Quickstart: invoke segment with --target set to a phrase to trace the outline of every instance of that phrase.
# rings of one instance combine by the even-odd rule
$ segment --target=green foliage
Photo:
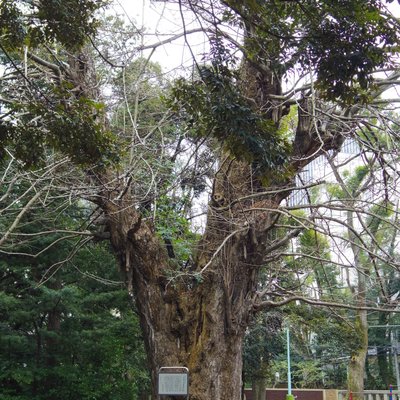
[[[0,365],[0,398],[27,400],[77,399],[88,400],[107,400],[113,397],[123,400],[138,398],[140,390],[147,387],[149,380],[138,318],[134,311],[131,299],[120,279],[115,258],[104,243],[93,244],[80,248],[78,238],[65,237],[60,233],[32,236],[26,235],[44,231],[51,231],[55,228],[69,230],[78,229],[87,212],[80,204],[71,204],[69,208],[61,207],[60,201],[54,201],[43,213],[43,208],[33,209],[24,215],[16,232],[25,239],[20,242],[16,238],[12,242],[10,252],[37,252],[53,244],[50,249],[34,258],[4,253],[0,254]],[[10,223],[4,214],[0,220],[0,232]],[[16,186],[21,194],[27,189],[25,184],[17,182]],[[75,252],[73,259],[65,260]],[[15,204],[17,210],[21,204]]]
[[[293,373],[295,385],[301,385],[317,387],[322,385],[322,377],[325,387],[337,388],[346,387],[346,378],[347,361],[353,349],[360,345],[360,339],[355,332],[352,322],[352,317],[343,312],[332,313],[328,310],[304,305],[293,305],[287,309],[289,325],[291,330],[291,350],[293,362]]]
[[[299,241],[302,248],[301,251],[305,250],[304,254],[308,254],[312,253],[321,255],[322,256],[329,257],[330,249],[328,238],[324,235],[312,229],[304,230],[300,236],[300,240]]]
[[[298,387],[320,387],[323,383],[325,387],[344,388],[346,381],[346,362],[354,346],[358,346],[360,342],[359,338],[355,333],[352,321],[354,316],[342,311],[331,312],[327,309],[310,306],[299,302],[298,304],[293,303],[286,306],[281,310],[290,329],[291,337],[292,369],[293,384]],[[279,286],[295,292],[301,291],[301,296],[316,296],[322,301],[340,301],[346,304],[349,300],[349,293],[342,288],[338,278],[338,268],[331,260],[330,243],[328,237],[313,229],[306,229],[299,235],[295,252],[301,255],[285,258],[285,268],[286,274],[280,274],[277,278]],[[281,354],[274,358],[271,369],[280,373],[281,377],[281,383],[285,382],[287,364],[284,360],[286,354]],[[297,218],[305,217],[302,213],[298,213]],[[309,291],[304,294],[304,288]],[[296,225],[295,221],[290,225]]]
[[[0,34],[2,45],[5,45],[9,48],[13,48],[21,45],[25,38],[25,30],[23,25],[21,24],[22,14],[18,7],[16,2],[12,0],[4,0],[0,6]]]
[[[95,163],[100,166],[119,161],[116,138],[105,127],[105,113],[104,106],[86,97],[84,93],[78,93],[70,81],[73,71],[66,71],[66,58],[83,46],[89,35],[94,35],[97,27],[96,11],[108,2],[101,0],[67,0],[13,1],[5,0],[0,3],[0,24],[1,58],[8,75],[7,85],[1,86],[0,151],[0,159],[7,156],[6,148],[28,168],[43,165],[47,154],[54,150],[70,157],[74,163],[84,166]],[[52,72],[44,73],[31,79],[30,74],[32,62],[29,66],[22,60],[22,49],[25,45],[30,53],[34,48],[43,58],[45,63],[50,49],[57,48],[57,57],[50,60],[54,67]],[[60,68],[56,76],[50,77],[56,68]],[[46,45],[48,52],[42,52]],[[29,71],[25,77],[25,68]]]
[[[46,154],[50,148],[69,156],[74,163],[84,166],[95,163],[100,167],[110,163],[119,162],[119,152],[117,148],[117,138],[110,132],[104,131],[103,120],[103,105],[86,98],[82,97],[67,104],[62,96],[60,99],[53,98],[54,104],[38,102],[32,102],[27,105],[17,104],[10,109],[10,117],[16,115],[15,119],[5,120],[0,120],[0,156],[4,158],[6,154],[5,148],[11,149],[16,157],[24,163],[27,168],[44,165]]]
[[[296,274],[301,274],[303,280],[306,285],[311,287],[318,291],[318,297],[328,301],[340,297],[342,298],[346,295],[340,290],[340,286],[338,282],[338,271],[336,265],[331,262],[331,248],[329,240],[327,236],[313,229],[306,229],[299,235],[296,252],[301,255],[294,257],[286,257],[286,263],[287,267]]]
[[[327,189],[329,194],[333,197],[342,200],[348,199],[349,195],[352,196],[357,196],[357,193],[361,185],[364,180],[368,175],[370,171],[369,166],[358,166],[354,168],[354,172],[351,176],[347,173],[343,175],[345,175],[344,183],[346,189],[340,187],[339,185],[335,184],[328,185]]]
[[[340,318],[340,314],[336,316],[332,315],[327,318],[323,313],[316,313],[320,316],[313,321],[316,327],[318,327],[318,334],[315,341],[318,351],[324,359],[329,360],[329,358],[336,358],[351,354],[354,348],[358,348],[360,346],[361,340],[355,331],[354,326],[351,322],[351,317],[347,321]]]
[[[397,49],[399,34],[396,23],[385,14],[386,1],[372,0],[342,0],[338,1],[326,0],[315,0],[304,2],[282,2],[270,1],[262,2],[250,0],[243,1],[229,0],[225,3],[242,17],[250,32],[245,44],[246,55],[254,62],[270,66],[280,76],[296,65],[308,72],[311,64],[317,70],[319,94],[329,100],[337,100],[345,104],[366,103],[370,100],[368,93],[373,86],[372,72],[376,69],[391,65],[391,56]],[[227,11],[227,20],[236,21],[231,11]]]
[[[365,305],[391,302],[390,296],[397,293],[399,289],[399,282],[393,272],[393,268],[388,266],[384,260],[395,257],[395,245],[398,229],[394,218],[393,205],[387,198],[373,198],[374,190],[371,183],[376,182],[373,178],[374,170],[371,160],[367,166],[360,166],[351,171],[343,171],[343,185],[330,185],[327,192],[335,199],[342,200],[344,205],[349,205],[349,200],[355,205],[354,214],[359,206],[363,208],[363,213],[357,213],[362,225],[362,229],[357,228],[357,235],[349,229],[348,236],[353,235],[353,241],[361,246],[356,250],[357,262],[357,270],[363,280],[363,275],[368,276],[366,287],[359,295],[365,297]],[[334,352],[330,349],[323,350],[326,343],[333,348],[341,346],[346,354],[356,354],[368,339],[368,347],[377,350],[377,356],[368,356],[366,367],[367,378],[365,382],[366,387],[374,389],[387,387],[393,374],[389,355],[390,339],[387,329],[383,330],[369,329],[368,334],[360,324],[360,316],[355,312],[348,312],[345,318],[350,322],[348,326],[340,324],[334,324],[329,330],[325,325],[318,333],[318,346],[327,354]],[[371,328],[375,325],[386,326],[392,317],[389,313],[368,313],[368,326]],[[372,130],[367,133],[371,134],[371,142],[384,149],[387,142],[387,134],[379,135]]]
[[[347,190],[353,195],[354,195],[366,176],[368,175],[369,169],[367,166],[357,166],[354,171],[354,174],[350,176],[347,180],[346,185]]]
[[[181,79],[177,80],[167,103],[175,113],[186,123],[189,130],[192,134],[204,137],[213,137],[223,144],[224,148],[238,159],[252,163],[259,170],[261,175],[270,169],[282,167],[288,154],[289,147],[284,137],[280,136],[277,128],[273,121],[264,118],[253,110],[249,100],[242,97],[235,81],[235,74],[231,72],[225,67],[219,66],[215,63],[212,67],[202,67],[199,72],[200,78],[191,82]]]
[[[332,99],[340,98],[348,103],[368,101],[365,91],[369,88],[372,82],[371,74],[375,68],[383,66],[390,60],[385,48],[398,44],[398,33],[393,24],[380,12],[382,2],[376,1],[355,0],[349,1],[329,1],[318,2],[313,12],[319,17],[311,19],[307,30],[310,38],[309,47],[311,61],[317,66],[320,85],[324,90],[327,98]]]
[[[250,382],[258,378],[266,378],[273,382],[273,374],[271,374],[271,363],[285,351],[284,346],[284,339],[281,334],[283,314],[272,311],[258,314],[255,319],[250,325],[244,343],[244,363],[245,381]]]
[[[294,370],[292,374],[293,380],[295,381],[297,386],[304,388],[318,388],[322,386],[325,377],[325,373],[320,362],[316,360],[306,360],[304,361],[300,361],[295,364]]]
[[[364,218],[364,222],[367,227],[369,232],[363,236],[365,236],[364,241],[371,241],[377,243],[385,243],[385,232],[390,230],[391,225],[390,219],[393,215],[393,204],[386,198],[377,202],[371,204],[368,208],[368,216]],[[348,171],[344,174],[343,185],[332,184],[328,186],[328,193],[334,198],[345,201],[349,199],[349,197],[358,200],[360,200],[364,194],[361,189],[363,184],[370,175],[372,169],[368,166],[357,166],[354,170],[351,175]],[[367,266],[370,262],[370,255],[362,250],[359,255],[363,265]],[[371,245],[376,246],[372,242]]]
[[[107,4],[109,1],[97,0],[42,0],[35,2],[31,1],[13,0],[3,0],[0,6],[0,36],[2,45],[11,50],[20,48],[24,45],[35,47],[45,42],[57,41],[71,50],[81,47],[87,39],[88,35],[95,34],[98,23],[94,16],[96,11]]]
[[[193,251],[194,244],[198,241],[199,236],[192,232],[189,220],[184,216],[182,211],[185,206],[179,200],[174,201],[167,197],[162,197],[159,202],[156,217],[157,225],[157,232],[174,253],[174,257],[171,257],[173,253],[170,253],[171,261],[176,264],[172,267],[183,267],[190,257]]]
[[[371,233],[375,238],[380,243],[384,241],[387,231],[390,226],[388,222],[390,218],[393,214],[393,205],[385,200],[377,204],[373,205],[370,210],[370,214],[366,220],[367,226]]]

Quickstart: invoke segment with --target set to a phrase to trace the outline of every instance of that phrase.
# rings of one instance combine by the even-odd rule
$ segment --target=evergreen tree
[[[36,209],[25,214],[20,226],[14,235],[24,239],[18,246],[14,246],[12,256],[3,251],[0,255],[0,364],[0,394],[2,399],[32,399],[36,400],[55,399],[108,399],[113,396],[123,399],[138,398],[139,392],[148,386],[148,374],[139,324],[132,302],[121,281],[114,257],[103,242],[82,248],[75,235],[65,239],[58,231],[61,223],[64,229],[73,232],[86,210],[76,205],[60,210],[62,205],[55,200],[43,216]],[[29,257],[28,251],[37,251],[37,257]],[[49,246],[50,250],[44,253],[39,252]],[[8,225],[2,217],[0,225]]]

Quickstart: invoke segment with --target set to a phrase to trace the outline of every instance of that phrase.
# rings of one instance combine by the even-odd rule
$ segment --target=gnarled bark
[[[131,205],[135,203],[128,191],[118,188],[118,179],[111,189],[105,190],[97,197],[97,203],[104,212],[113,248],[118,258],[129,289],[135,298],[143,332],[152,375],[153,393],[155,397],[157,372],[160,367],[185,366],[190,370],[190,400],[224,399],[237,400],[241,399],[242,375],[242,352],[244,333],[253,312],[256,308],[258,271],[265,263],[268,246],[273,245],[276,238],[272,233],[277,219],[276,209],[282,200],[289,195],[288,187],[291,183],[289,179],[274,186],[269,194],[265,193],[260,181],[249,164],[238,161],[224,152],[221,156],[219,171],[215,174],[205,233],[200,241],[195,258],[185,270],[179,271],[171,264],[165,244],[156,234],[151,221],[143,219],[138,211]],[[271,75],[258,73],[255,81],[246,86],[245,96],[254,99],[256,104],[271,113],[278,106],[272,103],[268,95],[280,94],[280,84],[270,85]],[[111,173],[100,173],[92,176],[98,187],[107,188]],[[253,64],[245,62],[242,69],[242,77],[246,80],[252,79]],[[320,143],[320,138],[310,135],[307,148],[315,148],[313,141]],[[279,109],[274,111],[274,123],[278,125],[283,112]],[[292,166],[293,173],[304,163],[295,161]],[[300,160],[303,154],[296,149],[296,160]]]
[[[276,179],[274,170],[270,170],[270,182],[274,182],[267,194],[251,165],[237,160],[222,152],[218,170],[215,174],[206,227],[191,264],[181,270],[171,263],[165,243],[158,236],[151,220],[143,217],[135,206],[134,191],[111,169],[99,168],[86,174],[97,190],[91,197],[103,214],[112,246],[118,259],[129,291],[135,299],[148,355],[152,379],[152,391],[155,398],[157,387],[157,373],[160,367],[185,366],[190,370],[190,400],[240,400],[242,384],[242,352],[244,333],[252,314],[256,309],[258,272],[272,251],[288,242],[277,240],[273,233],[278,217],[276,210],[282,200],[288,196],[292,179],[298,170],[323,150],[332,148],[332,142],[324,142],[309,120],[313,114],[304,107],[299,114],[299,126],[294,143],[293,154],[288,154],[288,170],[291,175],[284,179]],[[254,102],[255,110],[274,123],[278,128],[286,106],[284,102],[276,103],[273,97],[281,95],[280,76],[267,66],[256,70],[253,63],[244,60],[241,73],[243,95]],[[81,55],[72,61],[67,76],[79,96],[95,99],[98,95],[91,63]],[[101,122],[107,130],[107,120]],[[306,142],[300,136],[307,133]]]
[[[155,234],[150,222],[141,221],[133,210],[128,208],[123,211],[107,200],[103,205],[106,212],[113,247],[118,255],[124,270],[128,284],[132,288],[139,312],[152,373],[153,395],[155,396],[157,371],[162,366],[187,366],[190,372],[190,398],[194,400],[217,399],[240,399],[242,354],[242,341],[246,323],[235,323],[235,329],[228,329],[234,323],[228,320],[226,293],[222,290],[223,284],[221,275],[217,273],[204,274],[204,281],[197,283],[195,279],[189,276],[170,281],[165,274],[169,269],[167,253],[162,242]],[[241,321],[245,316],[235,315]],[[248,311],[244,308],[242,314],[247,315]]]

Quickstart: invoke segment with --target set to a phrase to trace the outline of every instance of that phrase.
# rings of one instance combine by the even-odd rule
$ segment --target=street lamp
[[[294,400],[294,396],[292,395],[291,378],[291,367],[290,348],[290,335],[289,328],[287,328],[287,353],[288,373],[287,372],[288,379],[288,393],[286,396],[286,400]]]

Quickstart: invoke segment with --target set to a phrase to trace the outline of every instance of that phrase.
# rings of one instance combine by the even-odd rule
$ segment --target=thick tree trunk
[[[265,263],[269,249],[279,248],[277,237],[271,233],[277,220],[276,209],[289,192],[286,188],[289,182],[281,182],[266,193],[250,164],[238,161],[223,152],[220,159],[220,166],[215,176],[205,232],[199,244],[191,265],[180,271],[170,261],[164,244],[156,234],[150,220],[142,220],[138,211],[132,206],[135,202],[127,191],[114,186],[100,194],[97,203],[105,214],[112,245],[119,259],[129,289],[136,299],[152,374],[153,396],[156,392],[157,371],[160,367],[183,366],[190,369],[190,400],[237,400],[241,399],[242,377],[242,355],[243,337],[257,299],[257,284],[258,272]],[[244,94],[248,98],[255,99],[255,104],[264,109],[280,108],[270,100],[268,94],[280,94],[280,84],[271,85],[271,73],[256,72],[251,63],[243,63],[242,78],[249,83]],[[107,188],[110,182],[119,182],[104,174],[95,178],[99,187]],[[282,112],[276,109],[273,115],[267,115],[278,126]],[[300,152],[296,149],[296,162],[290,168],[293,172],[300,168]],[[271,182],[275,182],[275,171],[270,171]],[[307,151],[314,148],[309,137]],[[114,193],[125,193],[122,197]],[[250,85],[251,78],[256,80]]]
[[[253,377],[252,388],[252,399],[255,400],[265,400],[266,398],[266,388],[268,363],[262,360],[260,363],[260,367],[257,375]]]
[[[156,234],[151,221],[141,219],[139,212],[131,205],[135,202],[125,190],[123,197],[115,195],[124,191],[114,186],[110,190],[108,182],[118,182],[104,172],[92,177],[104,191],[99,194],[97,203],[105,214],[112,245],[118,257],[129,289],[136,300],[152,375],[152,392],[155,397],[157,388],[157,373],[160,367],[183,366],[190,370],[190,400],[240,400],[242,387],[242,351],[244,334],[253,309],[256,292],[258,270],[264,264],[266,246],[274,221],[271,215],[285,194],[263,195],[256,199],[242,199],[261,189],[249,164],[236,161],[228,155],[222,154],[220,168],[215,177],[205,232],[191,264],[183,270],[178,270],[170,261],[165,245]],[[256,86],[245,95],[253,98],[260,95],[260,87],[265,83],[262,76],[258,73]],[[248,76],[250,65],[245,64],[243,76]]]
[[[223,399],[240,400],[242,381],[242,344],[249,310],[249,306],[242,302],[243,308],[233,316],[228,313],[227,299],[221,274],[215,272],[202,275],[202,281],[198,282],[193,274],[183,273],[179,276],[168,263],[167,253],[161,240],[155,235],[150,222],[141,221],[135,211],[114,202],[105,202],[103,206],[107,216],[112,244],[124,268],[126,281],[136,300],[152,375],[152,394],[156,399],[157,373],[160,367],[183,366],[190,370],[190,400]],[[175,278],[167,278],[169,272],[177,274]]]
[[[215,399],[240,399],[240,390],[242,382],[242,351],[243,331],[235,334],[229,333],[226,329],[224,295],[221,289],[211,283],[203,283],[204,287],[186,290],[180,285],[180,293],[167,289],[165,293],[160,293],[159,299],[153,294],[146,301],[146,305],[142,304],[143,294],[137,293],[138,304],[141,310],[146,306],[146,310],[142,314],[142,325],[151,365],[153,386],[155,389],[156,373],[160,367],[177,366],[184,366],[189,369],[190,379],[190,399],[196,400]],[[152,313],[158,313],[155,319]]]
[[[157,373],[160,367],[182,366],[189,368],[190,380],[190,400],[240,400],[242,384],[242,351],[244,334],[251,315],[256,297],[258,270],[264,264],[266,247],[270,236],[268,231],[273,225],[273,211],[281,199],[281,195],[265,196],[255,204],[258,211],[243,213],[243,209],[253,206],[253,200],[237,200],[251,192],[249,188],[252,184],[251,169],[248,165],[229,159],[220,169],[215,181],[212,204],[209,212],[206,231],[198,247],[196,260],[184,270],[178,270],[169,260],[165,244],[155,233],[151,221],[143,221],[136,210],[130,206],[132,199],[110,200],[110,193],[103,193],[101,206],[105,213],[112,244],[121,264],[129,290],[135,297],[152,374],[153,397],[156,393]],[[215,197],[224,202],[216,204]]]
[[[280,244],[271,233],[277,220],[276,209],[282,200],[289,195],[290,175],[285,183],[275,177],[276,171],[270,170],[269,182],[280,181],[266,193],[249,163],[239,162],[227,154],[221,154],[219,169],[214,178],[205,232],[189,265],[183,270],[170,262],[165,246],[156,233],[151,221],[142,219],[129,190],[115,177],[104,171],[91,176],[98,187],[103,189],[94,200],[104,213],[112,245],[119,260],[128,288],[136,300],[152,375],[153,397],[156,393],[157,372],[160,367],[183,366],[190,370],[190,400],[237,400],[241,399],[242,379],[242,350],[244,333],[257,301],[257,279],[260,268],[265,265],[269,249],[279,248]],[[281,102],[274,104],[273,96],[281,94],[280,76],[266,66],[257,70],[252,62],[244,62],[241,73],[243,95],[254,102],[255,108],[278,127],[284,111]],[[287,168],[293,176],[303,164],[302,157],[309,161],[316,156],[316,144],[322,150],[320,135],[315,139],[309,131],[306,143],[293,149],[295,160]]]
[[[356,313],[356,318],[354,324],[358,341],[358,345],[352,352],[349,364],[348,377],[348,388],[349,392],[352,392],[354,400],[364,400],[364,387],[365,365],[368,348],[368,330],[367,311],[359,309]],[[357,266],[358,274],[357,292],[355,293],[358,305],[361,307],[366,307],[366,294],[367,290],[366,283],[366,278],[368,275],[368,269],[363,267],[360,261],[359,249],[353,247],[355,264]]]
[[[349,392],[352,392],[353,396],[353,400],[363,400],[364,396],[364,386],[365,364],[368,347],[368,334],[367,315],[366,311],[362,310],[357,312],[358,314],[356,318],[356,331],[360,341],[359,347],[353,351],[349,365],[348,388]]]

